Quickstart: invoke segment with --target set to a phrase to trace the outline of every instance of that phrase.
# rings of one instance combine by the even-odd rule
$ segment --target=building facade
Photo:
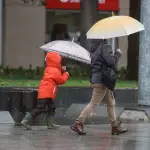
[[[44,66],[44,52],[40,48],[43,44],[54,39],[53,31],[59,29],[66,33],[66,38],[71,38],[69,39],[75,38],[77,42],[79,41],[80,31],[79,33],[80,27],[80,22],[79,18],[80,16],[77,4],[74,9],[67,9],[69,8],[63,9],[57,8],[57,2],[55,7],[53,4],[53,8],[46,8],[46,10],[44,6],[39,5],[39,0],[35,1],[35,4],[25,3],[21,0],[5,0],[4,14],[5,20],[5,26],[3,35],[4,39],[2,53],[1,57],[2,61],[2,65],[6,66],[15,67],[15,68],[21,66],[27,69],[31,64],[33,68],[38,66],[40,67]],[[128,41],[127,37],[120,37],[119,40],[119,46],[123,53],[123,55],[120,61],[118,66],[119,68],[127,66],[127,59]],[[118,4],[119,10],[115,11],[120,15],[129,15],[129,0],[119,0],[119,6]],[[100,0],[101,6],[103,3],[103,10],[99,11],[99,20],[106,17],[111,16],[111,11],[106,9],[104,3],[111,0]],[[56,0],[62,2],[64,7],[69,7],[65,3],[69,0]]]

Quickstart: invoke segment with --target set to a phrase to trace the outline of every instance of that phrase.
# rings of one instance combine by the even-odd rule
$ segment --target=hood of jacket
[[[61,58],[60,54],[59,54],[55,52],[48,52],[46,55],[46,66],[53,67],[60,69],[61,63]]]
[[[88,40],[89,47],[89,51],[92,53],[96,51],[96,50],[101,44],[105,44],[106,42],[104,40],[100,39],[92,39]]]

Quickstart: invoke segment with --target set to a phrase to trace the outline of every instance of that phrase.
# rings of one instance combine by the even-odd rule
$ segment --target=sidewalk
[[[87,135],[85,136],[79,136],[75,133],[70,130],[68,126],[63,126],[58,130],[48,130],[44,127],[41,127],[35,126],[32,131],[27,131],[22,127],[14,127],[13,125],[1,124],[0,125],[0,150],[149,150],[150,148],[150,124],[126,124],[125,127],[129,129],[130,132],[127,133],[123,135],[117,136],[111,136],[110,133],[110,129],[109,125],[105,125],[105,124],[102,125],[86,126],[85,130],[87,131]]]

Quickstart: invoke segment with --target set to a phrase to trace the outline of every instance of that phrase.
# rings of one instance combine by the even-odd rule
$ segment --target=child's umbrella
[[[81,62],[88,64],[92,63],[91,62],[90,53],[84,48],[72,41],[66,41],[56,40],[58,41],[53,41],[44,45],[41,47],[39,47],[47,52],[53,51],[57,52],[61,55],[67,58],[73,59],[78,61]]]

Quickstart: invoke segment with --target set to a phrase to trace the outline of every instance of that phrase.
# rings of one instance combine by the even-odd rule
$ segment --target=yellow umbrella
[[[86,35],[87,35],[87,39],[106,39],[118,37],[125,36],[144,30],[144,25],[142,24],[138,21],[131,17],[127,16],[114,16],[103,19],[99,21],[91,27],[89,31],[88,31]]]

